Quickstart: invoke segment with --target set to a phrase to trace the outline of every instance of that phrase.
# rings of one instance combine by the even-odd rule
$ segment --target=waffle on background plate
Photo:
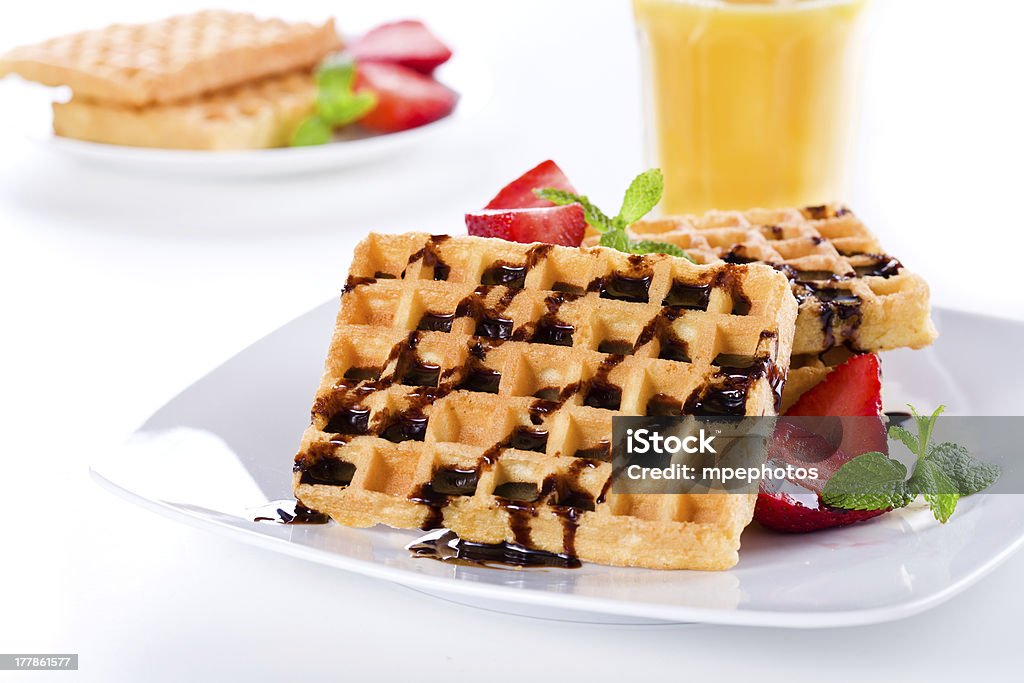
[[[774,415],[788,366],[797,307],[785,275],[764,265],[698,265],[666,255],[630,255],[602,248],[570,248],[469,237],[414,235],[371,235],[357,247],[312,417],[295,461],[294,488],[298,500],[346,525],[452,529],[466,540],[484,543],[505,542],[601,563],[659,568],[724,569],[737,563],[740,534],[751,519],[755,496],[742,494],[628,495],[610,491],[611,416],[691,414]]]
[[[164,148],[212,149],[278,146],[288,139],[298,120],[312,109],[314,98],[311,69],[324,58],[342,45],[332,20],[319,25],[258,18],[248,14],[222,11],[204,11],[139,25],[116,25],[55,38],[37,44],[15,48],[0,56],[0,77],[11,73],[50,86],[68,85],[72,92],[71,102],[55,105],[55,125],[58,134],[90,141]]]
[[[149,107],[122,106],[76,97],[67,102],[53,104],[54,133],[61,136],[100,143],[156,148],[222,150],[260,149],[287,146],[292,134],[314,107],[316,88],[310,71],[303,70],[237,86],[182,102]]]

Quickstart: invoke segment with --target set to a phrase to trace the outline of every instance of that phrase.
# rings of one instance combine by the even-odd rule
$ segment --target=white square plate
[[[614,623],[649,620],[794,627],[844,626],[892,620],[921,612],[955,595],[999,564],[1024,542],[1024,494],[979,495],[963,500],[950,523],[942,527],[919,505],[853,527],[795,536],[772,534],[753,525],[743,534],[740,565],[727,572],[660,571],[585,565],[578,569],[507,569],[452,565],[428,559],[414,559],[403,547],[421,533],[384,528],[354,529],[334,525],[283,525],[252,522],[252,508],[290,496],[292,458],[309,415],[337,305],[332,301],[295,320],[232,358],[164,406],[121,448],[93,466],[93,474],[104,487],[160,514],[276,551],[395,582],[463,603],[537,616]],[[939,310],[935,315],[942,337],[929,350],[886,353],[884,363],[887,408],[897,409],[908,401],[925,408],[945,402],[950,413],[964,415],[1024,415],[1020,391],[977,349],[978,339],[1000,339],[1001,348],[1024,347],[1024,323]]]

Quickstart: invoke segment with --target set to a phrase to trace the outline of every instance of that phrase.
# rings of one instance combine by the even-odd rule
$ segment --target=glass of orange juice
[[[846,199],[859,107],[860,58],[866,0],[633,0],[642,51],[649,161],[665,172],[665,192],[661,208],[662,213],[700,212],[711,209],[813,205]]]

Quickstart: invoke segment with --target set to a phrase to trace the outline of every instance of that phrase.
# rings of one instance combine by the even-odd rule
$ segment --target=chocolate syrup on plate
[[[541,567],[574,569],[581,566],[580,560],[567,554],[556,554],[508,543],[487,544],[461,540],[455,532],[442,528],[417,540],[407,546],[413,557],[434,559],[458,564],[498,568],[502,566],[517,568]]]
[[[271,502],[248,511],[253,522],[269,522],[292,525],[305,524],[325,524],[329,522],[329,515],[310,509],[292,499],[284,499]]]

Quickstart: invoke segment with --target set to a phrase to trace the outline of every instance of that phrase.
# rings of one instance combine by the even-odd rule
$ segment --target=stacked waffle
[[[629,494],[613,491],[610,447],[613,415],[774,415],[827,375],[831,366],[855,352],[926,346],[935,338],[926,283],[885,253],[874,236],[845,207],[829,206],[794,210],[719,212],[636,223],[632,236],[677,244],[699,262],[662,255],[630,255],[591,245],[579,249],[469,237],[372,235],[357,247],[323,377],[293,471],[296,499],[346,525],[450,529],[473,544],[501,544],[608,564],[663,568],[724,569],[737,563],[740,534],[752,517],[754,496],[743,494]]]
[[[312,68],[341,45],[331,20],[321,25],[294,23],[223,11],[205,11],[141,25],[116,25],[48,40],[38,44],[16,48],[0,56],[0,76],[12,73],[49,86],[67,85],[73,93],[69,102],[54,104],[54,129],[61,136],[121,145],[192,149],[244,149],[283,146],[300,121],[311,112],[315,97]]]
[[[854,353],[925,347],[933,342],[937,334],[930,316],[929,290],[925,281],[887,253],[877,239],[849,209],[838,204],[795,209],[715,211],[699,216],[678,216],[638,222],[630,228],[631,237],[667,242],[685,249],[698,263],[764,263],[787,275],[799,307],[791,363],[784,393],[783,410],[827,375],[831,368]],[[596,236],[591,236],[587,242],[596,243]]]
[[[728,264],[702,265],[663,255],[630,255],[598,247],[578,249],[468,237],[407,236],[371,236],[357,247],[323,378],[295,466],[294,485],[298,500],[349,526],[384,524],[404,528],[446,527],[475,543],[504,543],[611,564],[666,568],[723,569],[736,563],[740,534],[751,518],[755,496],[735,494],[679,495],[628,495],[611,492],[611,418],[616,415],[773,415],[790,356],[797,307],[785,276],[769,267]]]

